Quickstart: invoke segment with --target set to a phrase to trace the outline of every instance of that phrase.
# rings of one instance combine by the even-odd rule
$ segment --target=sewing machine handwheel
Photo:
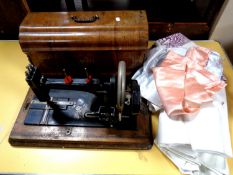
[[[121,121],[121,117],[124,106],[125,96],[126,79],[126,63],[124,61],[120,61],[118,65],[118,69],[117,86],[117,108],[119,113],[118,118],[119,121]]]

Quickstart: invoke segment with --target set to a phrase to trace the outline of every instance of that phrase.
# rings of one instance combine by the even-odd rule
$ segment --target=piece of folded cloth
[[[183,117],[171,118],[164,110],[164,104],[157,90],[158,88],[155,84],[152,71],[155,67],[161,65],[168,53],[175,53],[182,57],[185,57],[187,52],[190,48],[197,48],[198,46],[180,33],[178,33],[156,41],[157,46],[151,49],[147,59],[143,65],[143,67],[136,72],[132,79],[136,79],[140,86],[141,96],[148,100],[149,104],[155,108],[155,110],[161,110],[159,117],[159,122],[157,136],[155,143],[158,147],[179,169],[181,173],[186,174],[229,174],[226,157],[232,157],[232,151],[229,132],[227,106],[225,90],[224,85],[213,93],[207,91],[212,99],[198,106],[199,107],[198,111],[191,116],[190,120],[187,120]],[[214,51],[208,51],[208,60],[204,60],[203,71],[214,75],[216,81],[222,79],[223,75],[223,70],[220,55]],[[192,91],[192,87],[188,90]]]
[[[226,160],[225,157],[232,157],[232,153],[229,130],[228,123],[228,117],[226,96],[225,89],[223,89],[214,96],[214,102],[202,107],[200,111],[194,119],[189,121],[180,119],[181,120],[173,120],[167,116],[166,112],[161,112],[159,116],[159,120],[157,136],[155,142],[162,152],[170,158],[178,167],[182,173],[187,174],[194,174],[198,172],[201,174],[229,174]]]
[[[163,59],[166,55],[167,54],[167,50],[165,47],[161,46],[162,47],[156,47],[151,49],[147,58],[147,59],[143,65],[143,67],[138,70],[133,76],[132,79],[138,80],[137,81],[140,86],[140,90],[141,96],[150,102],[151,102],[155,109],[158,110],[162,107],[159,96],[157,92],[155,84],[154,79],[152,72],[152,68],[157,65],[157,63]]]
[[[159,65],[153,68],[152,68],[157,89],[160,98],[164,108],[169,117],[175,118],[180,117],[186,117],[194,116],[194,114],[200,110],[201,105],[213,101],[212,97],[216,92],[225,87],[225,82],[218,78],[219,77],[205,69],[209,59],[210,50],[206,48],[196,46],[189,48],[184,56],[178,54],[173,51],[169,51],[167,55]]]

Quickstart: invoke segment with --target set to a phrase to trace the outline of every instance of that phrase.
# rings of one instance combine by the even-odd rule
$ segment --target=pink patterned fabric
[[[193,47],[188,50],[185,56],[179,55],[172,51],[169,52],[166,57],[161,64],[157,67],[153,68],[153,73],[158,92],[160,96],[161,101],[168,116],[174,119],[193,116],[199,111],[202,104],[213,101],[212,96],[218,91],[226,86],[225,82],[218,79],[218,77],[204,69],[208,61],[209,50],[205,48],[199,47]]]
[[[182,34],[180,33],[176,33],[174,34],[173,34],[164,38],[162,38],[156,41],[157,44],[160,45],[166,46],[166,48],[170,48],[183,46],[185,44],[192,41],[189,40],[189,39]]]

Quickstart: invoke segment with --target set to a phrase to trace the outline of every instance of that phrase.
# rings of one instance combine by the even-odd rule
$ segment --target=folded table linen
[[[175,120],[169,118],[165,111],[161,112],[159,116],[159,120],[157,136],[155,143],[161,150],[163,152],[178,166],[182,173],[189,174],[194,174],[198,171],[201,175],[206,173],[213,174],[229,174],[227,163],[225,157],[232,157],[232,150],[231,146],[229,130],[228,125],[227,105],[225,89],[223,89],[214,96],[214,102],[202,107],[200,111],[193,120],[181,120],[183,119]],[[202,167],[204,167],[204,173]]]

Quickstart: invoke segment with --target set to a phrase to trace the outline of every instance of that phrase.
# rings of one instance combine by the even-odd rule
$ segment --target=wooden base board
[[[84,148],[101,148],[124,149],[150,149],[152,145],[151,123],[150,118],[150,114],[146,106],[141,106],[142,110],[137,117],[137,130],[118,130],[114,128],[73,127],[69,126],[44,126],[24,125],[24,120],[28,111],[28,107],[30,102],[34,96],[33,92],[29,90],[10,135],[9,140],[10,144],[14,146],[44,147],[61,147]]]

